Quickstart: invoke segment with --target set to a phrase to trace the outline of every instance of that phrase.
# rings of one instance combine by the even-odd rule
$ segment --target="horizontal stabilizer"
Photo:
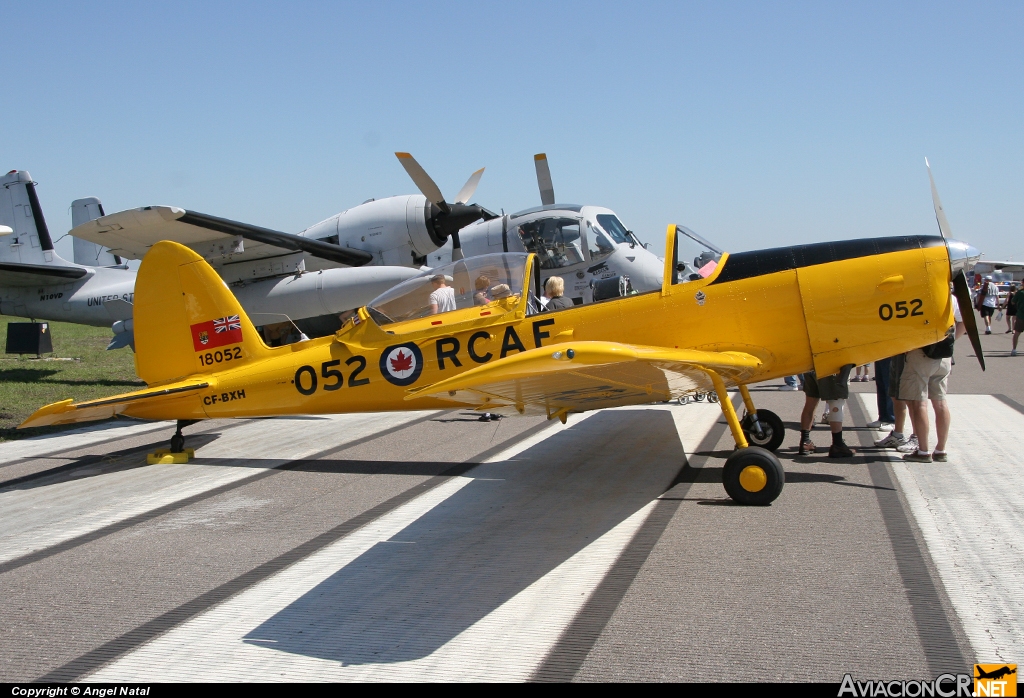
[[[561,413],[663,401],[698,391],[708,391],[713,388],[708,371],[716,372],[728,383],[744,382],[764,365],[757,357],[743,353],[669,349],[605,342],[584,341],[567,343],[526,351],[478,367],[454,377],[417,390],[405,398],[411,400],[426,396],[473,405],[480,409],[495,410],[513,406],[517,411],[545,414],[550,417]]]
[[[85,276],[89,273],[87,269],[81,267],[39,264],[0,263],[0,286],[25,287],[51,286],[69,283]]]
[[[140,402],[151,401],[158,398],[176,398],[211,386],[210,379],[203,380],[188,380],[178,383],[165,385],[155,389],[147,389],[100,399],[76,403],[69,399],[42,407],[19,425],[19,429],[24,428],[102,420],[118,415]]]

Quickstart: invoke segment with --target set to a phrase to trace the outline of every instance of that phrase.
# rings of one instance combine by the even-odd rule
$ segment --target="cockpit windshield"
[[[611,214],[598,214],[596,217],[598,223],[605,232],[617,243],[627,243],[631,242],[629,233],[616,216]]]
[[[518,302],[523,290],[527,254],[508,253],[476,256],[467,258],[427,271],[392,288],[379,296],[367,305],[367,310],[375,322],[382,326],[429,316],[476,308],[503,312],[510,309]]]
[[[581,241],[580,220],[575,218],[559,217],[546,217],[525,222],[518,225],[516,229],[526,249],[538,255],[542,269],[555,269],[573,265],[584,261]]]
[[[708,277],[714,272],[723,253],[721,249],[701,237],[686,227],[677,225],[673,255],[674,266],[673,283],[676,284]]]

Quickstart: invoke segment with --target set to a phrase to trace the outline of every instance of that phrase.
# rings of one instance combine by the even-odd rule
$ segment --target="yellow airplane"
[[[182,245],[164,241],[153,246],[139,268],[135,294],[136,370],[149,386],[144,390],[75,404],[70,399],[38,409],[20,428],[104,419],[116,415],[179,422],[170,451],[184,451],[183,427],[198,419],[468,407],[484,413],[539,414],[565,422],[568,414],[603,408],[658,402],[699,392],[715,392],[737,446],[722,470],[725,489],[737,503],[764,505],[779,497],[785,474],[773,451],[783,443],[784,426],[777,414],[755,408],[747,384],[808,371],[826,375],[942,340],[954,323],[949,282],[954,281],[961,308],[971,308],[963,267],[972,248],[942,237],[893,237],[805,245],[727,255],[682,226],[668,226],[663,288],[551,312],[540,311],[540,266],[533,254],[494,254],[463,259],[401,283],[359,311],[333,336],[268,348],[220,277],[201,257]],[[747,411],[741,421],[726,392],[737,385]],[[982,359],[973,313],[964,312],[973,343]]]

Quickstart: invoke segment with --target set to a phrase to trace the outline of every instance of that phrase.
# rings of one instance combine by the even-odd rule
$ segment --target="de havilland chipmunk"
[[[293,235],[174,207],[149,206],[106,215],[98,198],[79,199],[72,204],[74,264],[55,254],[30,174],[14,170],[0,181],[0,223],[8,222],[14,233],[6,244],[0,242],[0,300],[4,314],[112,327],[114,334],[110,349],[133,345],[132,305],[135,275],[120,259],[140,259],[155,242],[166,239],[180,242],[200,254],[218,270],[257,325],[294,321],[311,336],[327,335],[338,328],[338,313],[362,305],[392,285],[414,276],[429,261],[431,266],[463,257],[460,229],[470,255],[507,251],[534,251],[540,255],[546,277],[557,272],[567,279],[568,295],[578,304],[605,297],[621,284],[640,291],[653,290],[660,282],[660,262],[619,221],[612,210],[592,206],[556,205],[545,155],[535,156],[543,206],[502,217],[469,202],[484,171],[475,171],[451,204],[446,201],[437,186],[409,153],[395,154],[423,193],[368,201]],[[473,220],[493,223],[475,226]]]
[[[954,325],[950,283],[962,308],[971,307],[964,269],[976,250],[946,237],[948,226],[935,199],[941,236],[910,236],[830,242],[731,254],[719,252],[681,226],[669,225],[660,288],[545,313],[539,304],[543,259],[535,252],[506,252],[462,258],[401,283],[363,307],[333,335],[272,349],[263,342],[244,310],[211,266],[195,251],[171,241],[155,243],[141,262],[135,292],[136,370],[149,387],[131,393],[77,403],[67,400],[38,409],[21,427],[92,421],[118,415],[179,422],[168,457],[185,457],[183,427],[202,419],[370,411],[468,408],[490,413],[537,414],[565,421],[570,414],[603,408],[659,402],[699,392],[715,391],[738,449],[725,462],[722,483],[737,503],[764,505],[779,497],[785,481],[782,466],[773,452],[783,443],[784,425],[776,414],[755,408],[747,384],[812,370],[822,376],[943,340]],[[984,366],[974,315],[963,313],[971,341]],[[747,411],[740,420],[726,392],[737,386]]]

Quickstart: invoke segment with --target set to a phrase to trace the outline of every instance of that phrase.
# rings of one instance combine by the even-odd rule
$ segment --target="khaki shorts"
[[[901,378],[899,392],[900,399],[907,400],[945,400],[949,373],[951,368],[951,358],[934,359],[927,357],[922,350],[918,349],[907,353],[905,364]]]

